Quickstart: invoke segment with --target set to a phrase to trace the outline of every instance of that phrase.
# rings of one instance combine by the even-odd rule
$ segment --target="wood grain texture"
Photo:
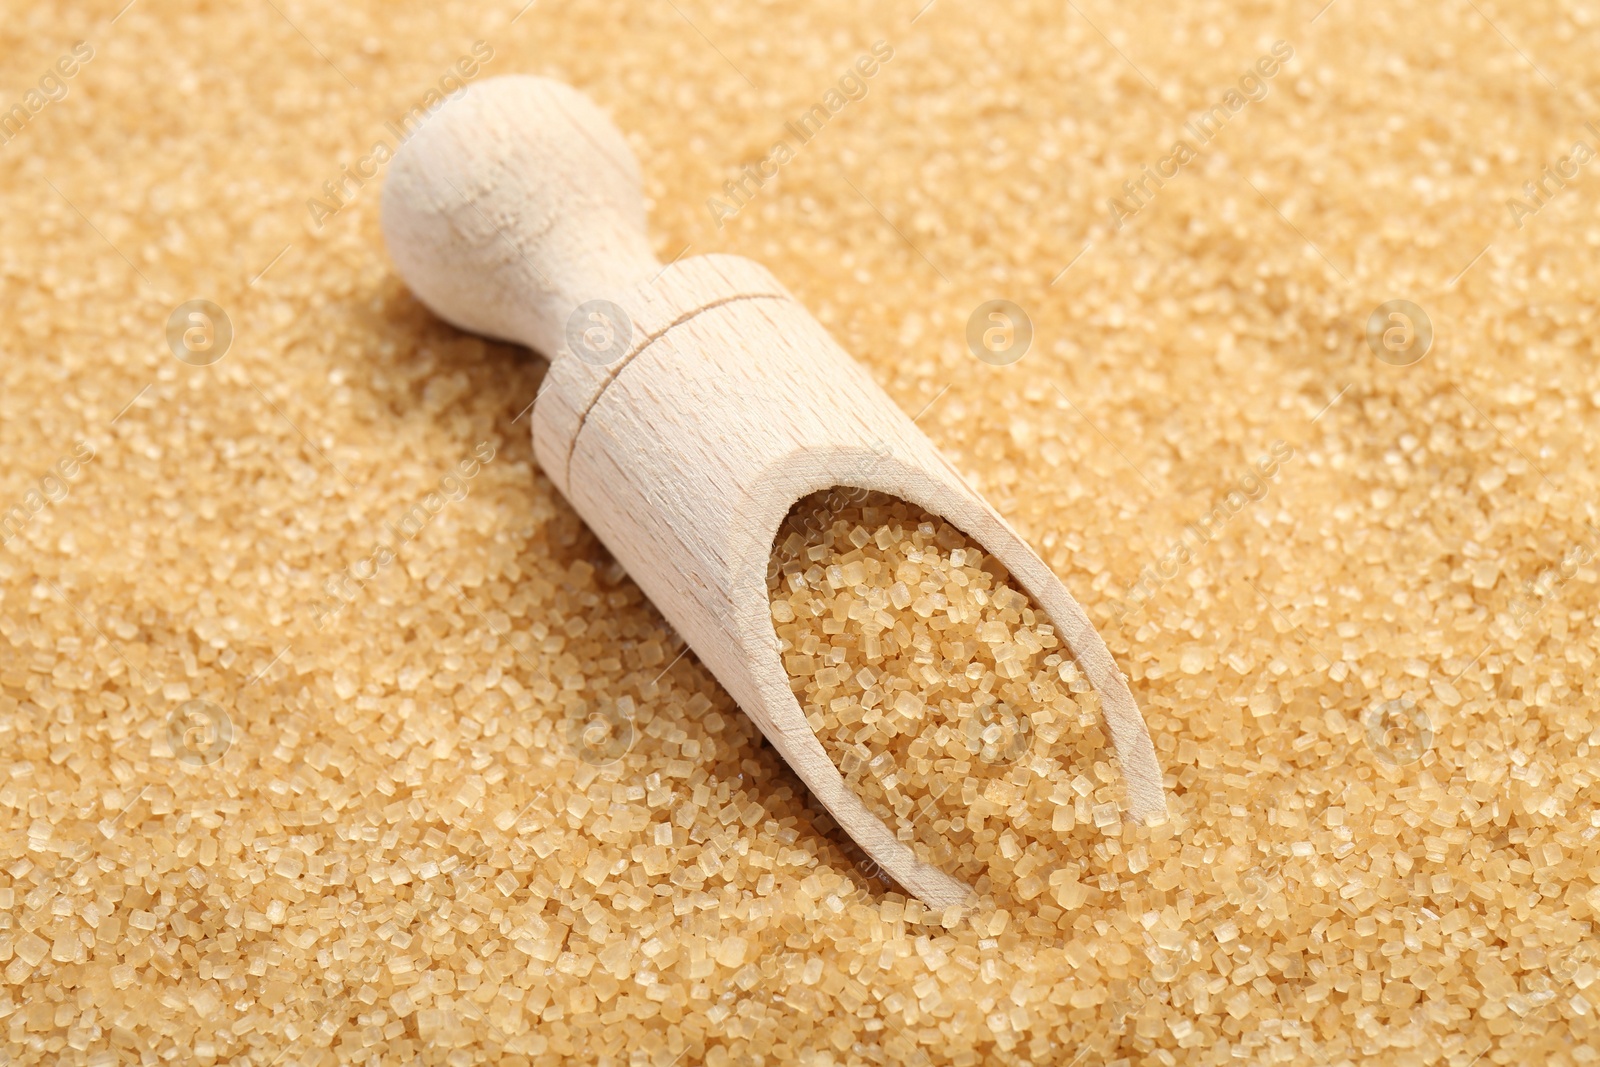
[[[391,254],[409,285],[436,313],[463,328],[522,343],[553,357],[532,417],[536,456],[554,483],[839,824],[901,886],[936,908],[968,901],[970,888],[918,859],[850,790],[807,723],[780,659],[765,577],[776,531],[795,501],[810,493],[840,485],[889,493],[948,520],[999,560],[1044,610],[1097,692],[1127,783],[1126,811],[1139,821],[1166,817],[1161,768],[1128,684],[1083,611],[1052,572],[865,372],[762,266],[733,256],[699,256],[662,269],[649,252],[635,164],[620,134],[580,93],[550,80],[512,76],[479,83],[423,127],[396,157],[384,191],[383,224]],[[627,341],[605,365],[577,358],[566,345],[567,320],[580,303],[609,299],[626,311]]]

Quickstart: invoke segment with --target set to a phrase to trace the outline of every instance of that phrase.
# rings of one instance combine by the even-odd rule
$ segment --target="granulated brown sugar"
[[[1083,873],[1105,828],[1118,822],[1119,774],[1100,733],[1096,697],[1041,611],[1013,584],[1004,568],[944,521],[887,496],[836,489],[800,501],[780,531],[769,580],[773,618],[787,668],[807,719],[853,790],[922,858],[973,886],[986,908],[1028,909],[1053,883],[1067,902],[1079,898],[1069,872]]]
[[[1600,384],[1594,372],[1595,202],[1573,142],[1596,146],[1589,72],[1600,28],[1583,6],[1392,4],[841,4],[391,4],[175,6],[143,1],[123,10],[14,5],[0,19],[0,117],[20,103],[0,151],[0,516],[0,1038],[11,1063],[615,1063],[1594,1064],[1600,1003],[1596,572]],[[760,259],[817,314],[1063,578],[1127,672],[1168,775],[1174,819],[1155,829],[1073,818],[1086,857],[1044,872],[1039,896],[944,921],[875,880],[534,467],[523,414],[541,375],[537,361],[445,328],[405,294],[381,249],[375,178],[345,179],[481,40],[494,51],[475,78],[524,70],[568,79],[609,109],[642,158],[659,259],[727,250]],[[707,206],[881,39],[895,56],[722,227]],[[1032,317],[1033,346],[1006,368],[978,361],[964,342],[972,310],[999,298]],[[176,359],[167,322],[194,297],[223,308],[235,335],[220,359],[180,316]],[[81,39],[94,53],[36,110],[27,97]],[[1410,300],[1432,320],[1432,346],[1414,363],[1416,319],[1369,318],[1392,300]],[[344,204],[318,227],[307,204],[337,179]],[[1271,478],[1248,475],[1279,439],[1294,451]],[[1158,178],[1184,136],[1197,150],[1173,177]],[[1184,132],[1205,111],[1213,137]]]

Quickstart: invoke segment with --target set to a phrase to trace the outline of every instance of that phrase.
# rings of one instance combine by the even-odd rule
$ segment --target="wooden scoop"
[[[804,718],[781,660],[765,582],[776,533],[794,503],[815,491],[839,486],[886,492],[943,517],[996,557],[1044,610],[1098,693],[1128,786],[1127,811],[1144,822],[1167,814],[1161,772],[1145,725],[1124,678],[1078,603],[1012,528],[963,480],[932,443],[766,269],[738,256],[715,254],[659,265],[647,237],[638,166],[623,136],[587,98],[563,83],[511,75],[476,84],[425,123],[396,154],[383,192],[382,224],[390,253],[411,290],[438,315],[465,330],[527,345],[553,361],[531,414],[534,451],[547,475],[840,825],[901,886],[937,909],[967,901],[970,888],[921,860],[851,792]]]

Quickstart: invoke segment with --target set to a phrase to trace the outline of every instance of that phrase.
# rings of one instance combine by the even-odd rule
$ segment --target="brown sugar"
[[[0,1060],[13,1065],[850,1065],[1592,1067],[1600,1062],[1600,383],[1595,374],[1596,163],[1552,181],[1589,129],[1597,16],[1582,4],[1249,4],[671,3],[131,4],[8,7],[0,117],[83,39],[95,52],[0,150],[0,515],[22,508],[0,546]],[[868,749],[855,780],[930,850],[945,842],[985,900],[966,916],[934,915],[875,876],[536,467],[527,432],[541,361],[448,328],[406,294],[386,257],[376,213],[382,168],[318,226],[307,211],[483,38],[495,54],[477,77],[528,71],[571,81],[609,111],[641,157],[659,260],[724,251],[760,260],[815,313],[1073,591],[1128,676],[1168,776],[1169,825],[1128,826],[1094,702],[1022,606],[997,606],[1005,578],[911,515],[887,545],[863,514],[827,549],[915,568],[872,665],[817,664],[819,735]],[[745,177],[880,37],[895,55],[760,188]],[[1174,178],[1153,181],[1191,117],[1214,107],[1280,39],[1295,53]],[[972,310],[1001,297],[1032,316],[1033,347],[1006,368],[978,361],[965,343]],[[1379,360],[1364,336],[1374,309],[1402,297],[1432,316],[1433,350],[1409,367]],[[196,296],[232,317],[232,349],[204,366],[173,357],[167,320]],[[817,653],[865,627],[819,557],[820,581],[779,593],[844,608],[813,617]],[[1010,637],[946,654],[951,584]],[[1247,474],[1280,438],[1294,451],[1264,487]],[[706,206],[741,180],[753,195],[721,221]],[[1185,530],[1228,504],[1203,544]],[[868,765],[891,753],[895,796]],[[931,724],[943,750],[910,754]],[[1108,199],[1139,209],[1113,227]]]
[[[963,879],[998,906],[1014,909],[1045,896],[1048,877],[1075,863],[1084,865],[1102,829],[1121,821],[1116,802],[1115,760],[1105,753],[1094,696],[1044,615],[1013,585],[1003,567],[942,520],[881,494],[835,489],[797,503],[778,535],[769,581],[773,619],[797,696],[814,730],[853,789],[920,857]]]

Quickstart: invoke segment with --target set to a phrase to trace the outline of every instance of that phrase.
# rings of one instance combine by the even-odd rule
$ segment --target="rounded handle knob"
[[[638,164],[621,133],[586,96],[566,85],[543,77],[501,76],[473,85],[424,122],[397,151],[382,193],[382,227],[389,252],[405,282],[432,311],[462,329],[524,344],[553,358],[566,346],[567,320],[581,303],[628,288],[660,269],[649,245]]]

